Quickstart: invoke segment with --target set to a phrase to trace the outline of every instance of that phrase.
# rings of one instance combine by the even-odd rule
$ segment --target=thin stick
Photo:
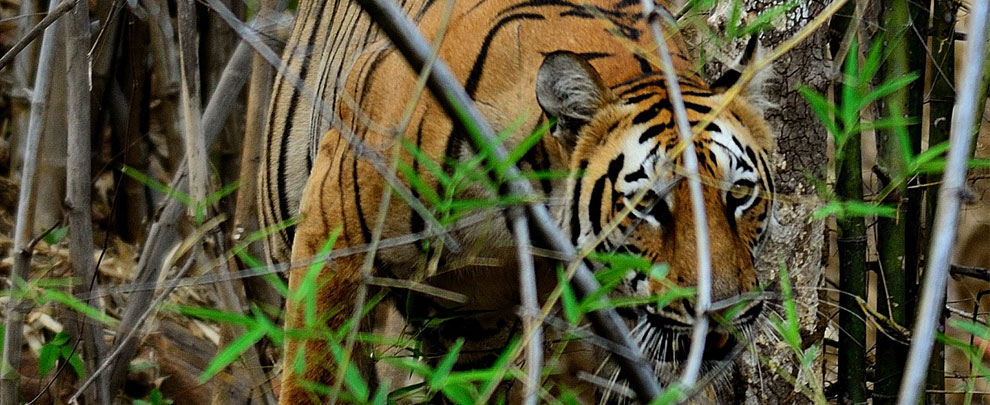
[[[16,298],[15,289],[28,278],[32,252],[28,245],[34,222],[35,192],[35,178],[43,125],[44,113],[47,107],[46,101],[49,91],[49,85],[59,25],[54,23],[46,29],[43,37],[34,89],[25,149],[16,218],[13,249],[14,263],[10,279],[9,301],[7,305],[3,350],[0,360],[0,404],[17,404],[19,378],[18,371],[20,363],[23,338],[24,315],[19,308],[21,300]],[[58,6],[52,2],[52,9]]]
[[[65,0],[50,10],[46,16],[0,58],[0,71],[8,64],[27,46],[32,42],[54,22],[63,15],[74,8],[79,0]],[[88,50],[88,43],[86,48]]]
[[[899,393],[899,405],[915,405],[925,382],[926,371],[935,337],[936,327],[945,293],[948,271],[960,212],[961,194],[964,190],[967,171],[967,162],[972,141],[971,130],[976,120],[977,94],[979,90],[983,65],[986,60],[987,23],[990,12],[990,6],[984,1],[975,1],[972,6],[968,37],[977,40],[969,41],[963,69],[964,74],[955,106],[956,113],[951,132],[947,164],[938,198],[938,203],[931,243],[918,314],[912,335],[913,339]]]
[[[67,145],[66,201],[70,233],[69,238],[70,261],[74,276],[84,283],[75,291],[75,295],[87,294],[98,287],[92,254],[94,249],[92,237],[90,155],[91,150],[89,73],[91,64],[87,52],[90,46],[89,23],[89,8],[87,2],[79,2],[70,15],[63,30],[67,60],[66,84],[68,88],[67,115],[68,140]],[[85,364],[90,372],[95,369],[106,350],[102,324],[86,322],[80,330]],[[94,390],[87,394],[87,402],[109,404],[110,398],[106,377],[102,376],[97,382]],[[99,301],[91,302],[86,303],[99,309]]]
[[[524,405],[535,405],[539,399],[540,379],[543,357],[543,339],[541,325],[536,320],[540,312],[539,304],[537,298],[537,287],[532,253],[530,247],[529,225],[524,210],[520,207],[511,207],[508,212],[513,229],[519,263],[519,276],[521,303],[521,312],[525,333],[530,335],[527,342],[526,375],[524,401]]]
[[[695,150],[692,131],[678,83],[678,79],[666,41],[659,23],[660,13],[652,0],[641,0],[644,18],[649,21],[652,33],[657,44],[668,93],[674,110],[676,124],[684,149],[682,155],[689,187],[694,226],[697,255],[697,295],[695,305],[695,322],[693,326],[689,354],[679,382],[686,387],[692,387],[697,381],[697,377],[701,366],[705,340],[709,328],[707,312],[711,302],[711,252],[702,186],[698,172],[698,160]],[[667,16],[669,21],[673,21],[671,16]]]
[[[589,313],[589,319],[600,334],[637,355],[633,356],[617,356],[617,361],[628,377],[630,384],[642,402],[647,403],[660,394],[660,387],[652,369],[643,358],[639,348],[635,345],[629,336],[628,328],[622,323],[612,307],[601,297],[602,309]],[[493,131],[447,66],[438,60],[430,74],[428,83],[433,93],[451,117],[463,117],[462,125],[476,130],[492,150],[495,159],[506,162],[508,154],[495,137]],[[358,0],[360,4],[402,53],[413,69],[420,70],[428,59],[430,47],[416,28],[403,14],[396,4],[390,1],[374,0]],[[542,203],[532,203],[527,206],[527,211],[538,235],[546,240],[550,246],[570,258],[577,257],[574,247],[565,237]],[[601,288],[590,271],[582,262],[577,262],[577,270],[573,279],[576,291],[585,298]],[[509,182],[508,193],[518,196],[535,195],[529,182],[522,179],[514,164],[506,169],[505,178],[516,179]]]

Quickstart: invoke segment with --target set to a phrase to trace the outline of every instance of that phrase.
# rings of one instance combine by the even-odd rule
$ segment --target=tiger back
[[[459,369],[490,366],[519,327],[515,309],[519,302],[515,246],[499,207],[482,208],[438,226],[438,197],[450,192],[440,178],[477,159],[469,135],[454,124],[432,94],[417,85],[417,75],[352,2],[303,2],[286,52],[287,66],[303,80],[304,90],[296,89],[284,73],[276,81],[267,134],[259,204],[263,226],[274,226],[298,215],[299,224],[271,234],[265,246],[272,262],[291,262],[307,263],[317,256],[330,235],[339,232],[334,250],[365,247],[378,236],[385,242],[416,234],[408,243],[384,244],[370,260],[362,253],[338,257],[324,267],[316,279],[316,316],[335,329],[349,321],[367,276],[413,280],[466,297],[460,301],[400,292],[403,315],[411,321],[467,313],[421,333],[424,351],[441,354],[463,338]],[[615,291],[628,296],[654,296],[675,287],[696,284],[693,224],[670,103],[660,71],[647,60],[655,48],[637,1],[598,0],[590,2],[501,0],[441,2],[421,0],[401,4],[431,43],[442,38],[438,52],[495,129],[503,132],[506,150],[515,150],[550,120],[555,125],[519,158],[522,171],[573,174],[533,180],[557,220],[575,245],[605,253],[633,253],[670,267],[662,281],[631,271]],[[758,289],[753,261],[772,215],[772,175],[766,159],[774,140],[758,112],[741,99],[732,101],[695,139],[713,248],[713,300],[729,299]],[[621,312],[661,379],[673,379],[685,355],[694,313],[684,299],[662,308],[652,303]],[[300,368],[286,363],[281,403],[320,402],[323,397],[305,388],[309,382],[332,386],[337,366],[325,340],[287,339],[284,359],[306,358]],[[691,73],[684,52],[674,54],[692,126],[724,101]],[[620,385],[622,378],[605,353],[581,347],[580,367]],[[716,346],[706,350],[706,364],[730,361],[738,342],[728,331],[714,328]],[[733,322],[745,333],[758,327],[764,305],[755,301],[744,306]],[[470,182],[456,190],[458,200],[489,201],[497,196],[490,187]],[[541,298],[556,282],[555,262],[537,258]],[[375,380],[369,347],[359,346],[350,358],[371,381]],[[303,328],[307,315],[299,302],[287,301],[287,328]],[[290,290],[300,289],[306,270],[291,271]],[[411,197],[423,203],[418,211],[403,199]],[[443,231],[457,246],[444,246]],[[409,191],[404,197],[393,191],[398,187]],[[608,394],[591,394],[604,401]]]

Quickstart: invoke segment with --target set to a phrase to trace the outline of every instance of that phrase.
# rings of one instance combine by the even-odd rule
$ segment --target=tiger
[[[518,263],[514,240],[500,206],[487,206],[439,225],[429,194],[442,195],[450,190],[439,179],[479,159],[469,132],[446,114],[436,96],[416,83],[419,76],[355,2],[302,0],[273,89],[265,135],[258,201],[260,224],[270,231],[264,244],[270,263],[291,263],[289,291],[315,287],[315,309],[289,298],[286,303],[286,331],[304,329],[307,317],[324,322],[333,331],[349,323],[358,300],[380,290],[367,284],[369,277],[409,280],[453,295],[432,295],[396,288],[385,291],[407,322],[421,326],[422,351],[442,357],[455,344],[463,345],[454,367],[459,370],[490,367],[520,329]],[[638,0],[405,0],[399,5],[435,48],[436,57],[447,64],[509,151],[521,150],[517,163],[523,172],[564,175],[530,176],[538,196],[526,196],[546,203],[562,232],[583,252],[632,254],[667,268],[663,277],[630,270],[611,294],[646,298],[698,283],[694,222],[673,111],[662,70],[652,61],[657,49]],[[704,353],[704,378],[718,378],[742,347],[737,330],[747,334],[761,327],[766,306],[763,299],[744,299],[763,288],[753,262],[773,223],[773,173],[769,161],[775,140],[760,111],[744,97],[724,98],[733,77],[707,84],[697,72],[681,38],[668,39],[690,125],[699,127],[694,138],[711,246],[711,299],[717,302],[739,301],[731,321],[713,324]],[[662,385],[676,380],[695,319],[691,298],[660,305],[656,302],[620,308],[620,314]],[[312,387],[335,387],[338,365],[326,341],[286,334],[280,404],[326,402],[328,393]],[[580,370],[618,387],[625,378],[603,349],[579,343],[559,361],[574,369],[558,373],[566,383],[582,387],[586,402],[617,402],[611,391],[568,378]],[[541,301],[557,283],[559,261],[548,254],[534,256]],[[349,361],[371,384],[379,384],[372,346],[357,342]],[[498,191],[475,182],[455,190],[460,200],[492,200]],[[353,251],[326,261],[313,278],[306,265],[324,252],[329,239],[335,251]],[[374,329],[374,316],[365,316],[360,330]],[[423,321],[453,314],[460,315],[436,324]],[[371,258],[361,249],[381,241]]]

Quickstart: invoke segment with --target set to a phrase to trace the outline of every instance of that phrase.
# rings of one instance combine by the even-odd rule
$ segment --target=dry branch
[[[947,163],[938,197],[938,204],[918,312],[912,336],[913,340],[899,393],[899,404],[904,405],[916,404],[926,376],[926,371],[935,337],[936,327],[945,294],[947,278],[960,211],[961,195],[965,187],[968,159],[973,138],[971,132],[977,116],[977,101],[986,55],[987,24],[990,11],[990,4],[984,1],[975,1],[972,6],[968,36],[979,40],[969,41],[963,69],[963,75],[955,105],[955,115],[951,131]]]
[[[21,301],[15,291],[19,288],[19,284],[27,280],[32,252],[29,243],[34,222],[33,218],[36,199],[34,198],[37,163],[40,159],[39,150],[43,126],[43,119],[48,95],[59,24],[53,23],[44,32],[35,83],[32,95],[32,105],[29,125],[25,147],[25,155],[17,208],[13,247],[14,263],[10,278],[9,295],[10,299],[7,305],[2,358],[0,362],[0,403],[7,404],[17,403],[19,376],[17,370],[19,369],[23,339],[23,314],[20,307]],[[53,2],[50,7],[54,9],[58,5]]]

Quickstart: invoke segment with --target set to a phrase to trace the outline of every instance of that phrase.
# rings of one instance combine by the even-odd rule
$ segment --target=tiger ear
[[[546,56],[538,72],[536,84],[536,95],[538,103],[549,118],[557,120],[553,135],[561,139],[567,147],[573,147],[577,142],[577,135],[582,127],[589,122],[601,107],[612,101],[614,97],[593,66],[578,55],[568,51],[557,51]]]

